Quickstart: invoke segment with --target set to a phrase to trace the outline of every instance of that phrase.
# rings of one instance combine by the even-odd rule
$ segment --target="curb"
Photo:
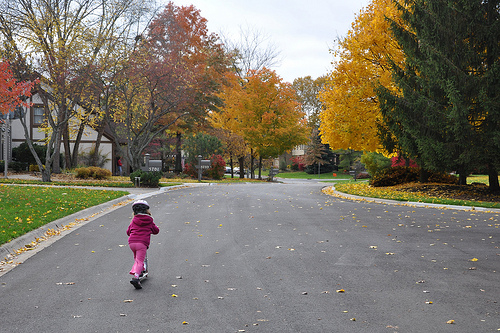
[[[146,198],[172,190],[190,186],[186,184],[159,188],[158,190],[139,194],[129,194],[119,198],[94,206],[85,209],[51,222],[39,228],[29,232],[7,243],[0,246],[0,277],[35,254],[47,247],[66,235],[74,231],[92,221],[128,204],[133,200]],[[45,234],[51,229],[57,231],[57,234],[48,236]],[[63,227],[72,224],[68,229]],[[31,245],[33,241],[35,245]]]
[[[500,209],[492,208],[479,207],[469,206],[465,206],[449,205],[428,203],[418,202],[400,201],[388,199],[373,198],[369,197],[365,197],[349,194],[337,191],[333,185],[323,187],[323,189],[333,187],[332,194],[324,193],[335,197],[349,200],[369,202],[373,203],[393,205],[404,206],[419,207],[423,208],[446,209],[466,211],[474,211],[488,213],[500,213]]]

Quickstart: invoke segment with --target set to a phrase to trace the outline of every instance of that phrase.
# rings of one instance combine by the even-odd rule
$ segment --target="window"
[[[33,125],[38,126],[44,123],[44,110],[43,106],[33,106],[32,111],[33,109]]]

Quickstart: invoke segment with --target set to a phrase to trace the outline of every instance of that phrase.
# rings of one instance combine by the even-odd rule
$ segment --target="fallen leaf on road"
[[[449,320],[445,323],[449,324],[453,324],[456,322],[453,320]]]
[[[346,291],[344,289],[340,289],[335,291],[338,293],[343,293]]]
[[[184,322],[183,320],[182,325],[188,325],[189,323],[185,321]]]
[[[471,259],[469,260],[473,262],[475,262],[479,260],[477,258],[473,258]]]
[[[126,303],[130,303],[134,301],[130,299],[129,299],[127,299],[122,302]]]
[[[175,294],[172,294],[171,297],[175,297],[174,298],[179,296]]]

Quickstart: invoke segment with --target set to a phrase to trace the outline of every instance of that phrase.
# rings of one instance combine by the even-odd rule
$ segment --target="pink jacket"
[[[144,243],[149,249],[150,241],[150,234],[159,234],[159,228],[154,224],[152,216],[145,214],[136,214],[133,218],[127,230],[128,239],[128,243]]]

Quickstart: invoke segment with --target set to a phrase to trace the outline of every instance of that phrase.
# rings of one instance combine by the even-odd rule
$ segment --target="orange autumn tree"
[[[370,4],[357,16],[347,36],[339,41],[337,50],[332,53],[338,60],[334,62],[334,70],[328,75],[324,90],[318,96],[326,109],[320,114],[321,123],[320,132],[323,142],[329,144],[332,149],[350,149],[368,151],[376,151],[381,149],[381,144],[377,134],[377,124],[381,118],[375,90],[379,84],[391,90],[396,89],[392,81],[391,76],[389,59],[397,63],[403,62],[403,54],[390,32],[389,24],[386,18],[398,21],[399,14],[391,0],[373,0]]]
[[[286,151],[292,149],[296,146],[307,142],[307,123],[304,113],[300,111],[295,92],[290,83],[284,82],[274,71],[264,68],[260,70],[251,70],[243,80],[233,73],[227,74],[227,85],[223,86],[222,93],[218,95],[224,102],[224,106],[221,111],[210,115],[212,124],[216,127],[227,129],[243,137],[245,141],[255,152],[259,157],[259,179],[261,170],[263,158],[277,157]]]
[[[31,90],[34,84],[35,83],[27,81],[23,82],[17,82],[13,76],[8,63],[4,61],[0,61],[0,114],[7,114],[10,112],[14,111],[17,106],[24,106],[28,107],[29,103],[25,102],[22,97],[27,97],[31,96]]]

